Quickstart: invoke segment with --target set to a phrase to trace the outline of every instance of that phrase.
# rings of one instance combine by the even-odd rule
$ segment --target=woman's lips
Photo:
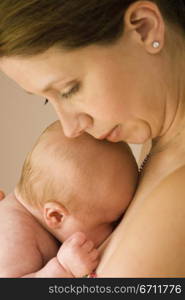
[[[101,139],[107,139],[109,141],[113,142],[117,142],[121,141],[120,136],[120,125],[116,125],[111,131],[104,135],[99,138],[99,139],[103,140]]]

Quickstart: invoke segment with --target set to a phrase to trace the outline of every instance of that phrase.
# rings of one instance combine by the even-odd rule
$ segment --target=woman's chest
[[[139,203],[148,196],[149,196],[152,191],[166,178],[175,171],[185,165],[185,151],[181,151],[180,149],[176,149],[176,150],[173,148],[163,152],[153,154],[149,156],[140,172],[138,187],[133,201],[137,201]]]

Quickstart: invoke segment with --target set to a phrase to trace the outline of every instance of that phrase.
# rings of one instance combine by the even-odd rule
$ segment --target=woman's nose
[[[87,129],[91,128],[93,124],[93,120],[92,117],[86,114],[80,114],[76,116],[65,116],[65,117],[60,115],[59,117],[62,125],[65,136],[69,137],[70,138],[74,138],[79,136],[84,133]]]

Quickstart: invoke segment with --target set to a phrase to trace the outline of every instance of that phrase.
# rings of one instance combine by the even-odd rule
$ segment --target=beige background
[[[44,106],[44,99],[27,94],[11,80],[7,78],[4,74],[0,73],[0,110],[1,114],[0,123],[0,189],[3,189],[7,193],[13,190],[14,187],[19,178],[22,164],[26,155],[34,143],[36,139],[48,124],[57,119],[55,113],[50,105]],[[141,146],[134,145],[130,145],[137,160]]]

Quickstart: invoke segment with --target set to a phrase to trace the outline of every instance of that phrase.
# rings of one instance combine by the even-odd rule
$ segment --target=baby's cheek
[[[107,239],[114,229],[113,223],[111,224],[109,224],[101,226],[101,228],[97,228],[99,229],[95,232],[94,233],[92,238],[91,236],[91,240],[93,240],[96,247],[100,246],[103,242]]]

